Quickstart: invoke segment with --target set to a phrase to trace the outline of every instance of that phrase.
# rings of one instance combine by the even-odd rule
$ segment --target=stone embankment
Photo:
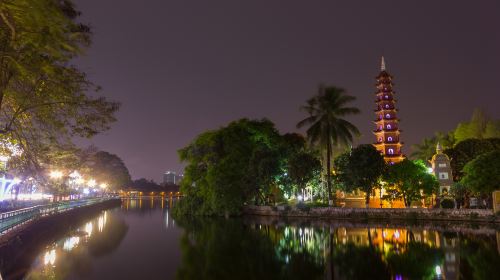
[[[314,218],[346,220],[354,220],[365,221],[369,220],[390,221],[401,221],[405,220],[420,221],[451,221],[481,223],[491,223],[500,224],[500,214],[494,214],[492,210],[482,209],[437,209],[415,208],[353,208],[323,207],[310,207],[304,205],[302,206],[246,206],[243,210],[244,215],[252,215],[282,217],[291,217]]]

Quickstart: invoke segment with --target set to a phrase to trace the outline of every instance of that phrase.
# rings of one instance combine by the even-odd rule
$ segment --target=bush
[[[451,199],[443,199],[440,204],[441,204],[441,207],[447,209],[453,209],[455,206],[455,202]]]

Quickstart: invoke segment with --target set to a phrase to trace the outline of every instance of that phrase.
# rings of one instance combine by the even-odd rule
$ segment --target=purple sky
[[[480,107],[496,118],[500,118],[500,27],[500,1],[385,1],[342,1],[280,1],[258,0],[237,1],[231,0],[208,1],[124,0],[75,0],[83,15],[83,21],[91,24],[94,32],[94,43],[90,50],[77,62],[95,83],[103,87],[102,94],[123,104],[112,130],[94,138],[91,142],[102,149],[118,155],[125,161],[133,178],[145,177],[160,181],[165,170],[181,171],[182,167],[178,160],[176,150],[186,145],[200,132],[218,127],[241,117],[257,118],[268,117],[283,132],[297,131],[294,125],[305,115],[297,109],[315,93],[319,82],[341,86],[358,98],[356,104],[364,113],[350,119],[364,133],[359,142],[369,143],[373,142],[374,77],[378,74],[381,54],[385,56],[388,70],[394,77],[405,153],[409,153],[411,145],[439,130],[452,130],[458,122],[468,120],[474,107]]]

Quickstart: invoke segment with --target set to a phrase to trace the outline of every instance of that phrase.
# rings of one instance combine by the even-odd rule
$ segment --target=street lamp
[[[94,188],[97,184],[95,180],[93,179],[89,179],[87,184],[88,184],[89,187]]]
[[[49,176],[53,179],[58,179],[62,178],[63,174],[63,172],[59,170],[54,170],[50,172]]]

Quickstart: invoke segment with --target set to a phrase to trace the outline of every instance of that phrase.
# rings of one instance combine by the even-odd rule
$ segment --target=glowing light
[[[300,201],[304,200],[302,199],[304,198],[300,195],[296,198]]]
[[[63,245],[63,249],[67,251],[70,251],[79,244],[80,238],[78,237],[70,237],[65,240]]]
[[[440,266],[436,266],[435,269],[436,275],[439,276],[442,274],[441,267]]]
[[[397,229],[394,234],[394,237],[397,239],[401,238],[400,237],[400,233]]]
[[[101,183],[100,186],[102,189],[105,189],[109,186],[105,183]]]
[[[83,194],[88,195],[90,192],[91,191],[87,188],[86,188],[84,189],[83,190]]]
[[[60,179],[63,175],[62,171],[56,170],[54,170],[50,172],[49,176],[53,179]]]
[[[74,170],[76,171],[74,171],[71,173],[69,175],[70,178],[81,178],[81,176],[78,171]]]
[[[47,265],[53,265],[55,264],[56,256],[56,252],[53,248],[52,250],[45,253],[44,260],[44,264]]]
[[[88,222],[85,226],[85,231],[87,234],[89,238],[92,234],[93,229],[93,225],[92,222]]]
[[[431,174],[433,173],[433,169],[430,167],[428,167],[427,170],[428,173]]]
[[[94,179],[89,179],[87,183],[89,187],[93,188],[94,187],[95,187],[97,183],[96,182]]]

